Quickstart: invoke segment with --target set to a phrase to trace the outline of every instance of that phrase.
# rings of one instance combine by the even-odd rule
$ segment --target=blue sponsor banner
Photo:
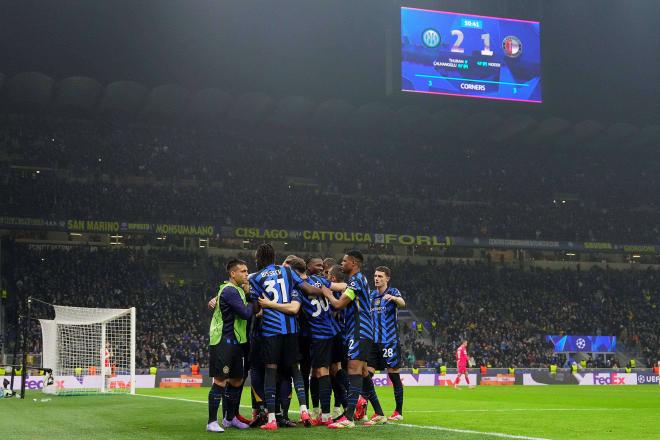
[[[616,336],[597,336],[575,335],[547,335],[546,340],[554,345],[554,352],[560,353],[567,352],[585,352],[612,353],[616,351]]]

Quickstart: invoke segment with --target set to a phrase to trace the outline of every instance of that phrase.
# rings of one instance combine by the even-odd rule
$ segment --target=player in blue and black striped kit
[[[374,342],[368,363],[370,377],[373,376],[375,370],[382,370],[387,369],[389,377],[392,382],[396,405],[396,409],[389,420],[403,420],[402,412],[403,400],[403,386],[400,376],[401,353],[398,329],[398,308],[405,308],[405,301],[398,290],[390,286],[391,270],[385,266],[380,266],[375,269],[374,280],[376,289],[371,292],[371,308],[374,324]]]
[[[332,423],[330,411],[332,388],[330,376],[330,365],[341,361],[343,357],[343,344],[339,326],[332,313],[328,301],[325,297],[302,294],[303,309],[311,340],[310,348],[312,373],[312,399],[315,409],[320,400],[321,406],[321,414],[315,414],[312,422],[315,425]],[[346,283],[333,283],[321,276],[323,269],[323,260],[317,256],[308,259],[305,266],[308,276],[307,282],[319,288],[323,286],[332,290],[340,292],[346,289]]]
[[[257,248],[256,255],[258,271],[250,278],[251,298],[258,301],[263,310],[261,329],[262,360],[265,365],[264,391],[268,412],[268,423],[260,427],[266,430],[277,430],[277,423],[275,419],[276,407],[275,391],[277,382],[277,367],[290,367],[296,390],[301,412],[301,421],[307,426],[311,426],[311,421],[307,410],[305,389],[298,364],[299,360],[298,335],[299,328],[296,316],[302,304],[297,289],[307,294],[322,295],[326,294],[332,295],[331,291],[324,287],[320,289],[306,282],[290,267],[274,265],[275,253],[271,245],[263,244]]]
[[[354,418],[357,401],[361,391],[371,402],[376,414],[364,425],[369,426],[386,423],[387,419],[382,410],[372,381],[368,374],[367,361],[373,344],[374,332],[371,310],[370,291],[366,277],[361,272],[364,259],[362,253],[358,251],[348,251],[342,260],[342,270],[349,278],[347,282],[348,286],[340,298],[336,299],[329,290],[324,292],[325,297],[335,309],[345,309],[345,320],[344,341],[347,349],[349,382],[348,401],[345,417],[328,426],[333,429],[355,428]]]
[[[339,342],[341,342],[340,351],[341,349],[340,361],[334,362],[330,367],[330,372],[335,404],[332,415],[333,419],[338,420],[342,415],[347,406],[348,375],[346,367],[347,358],[346,353],[346,347],[343,343],[344,326],[344,310],[333,310],[332,314],[339,327],[340,333]],[[324,273],[324,277],[334,283],[344,283],[346,278],[339,264],[332,258],[327,258],[323,261]],[[343,293],[334,292],[335,298],[339,299]]]

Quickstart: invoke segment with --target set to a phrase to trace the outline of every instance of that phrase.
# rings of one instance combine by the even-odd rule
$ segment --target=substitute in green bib
[[[247,264],[243,260],[233,259],[228,262],[226,267],[229,277],[228,281],[220,285],[218,293],[213,303],[214,311],[210,329],[210,352],[209,373],[213,380],[213,384],[208,397],[209,418],[206,431],[215,432],[224,432],[223,427],[218,423],[217,416],[220,404],[223,400],[223,411],[225,415],[222,425],[227,428],[231,426],[241,429],[250,427],[238,419],[237,414],[244,375],[244,352],[241,344],[247,343],[247,321],[253,313],[253,307],[247,301],[245,292],[241,286],[246,285],[248,278]]]

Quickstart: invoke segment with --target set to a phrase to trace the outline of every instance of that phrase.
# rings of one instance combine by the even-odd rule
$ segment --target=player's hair
[[[389,278],[391,278],[391,270],[389,267],[383,266],[379,266],[375,268],[375,271],[383,272]]]
[[[305,261],[306,264],[308,264],[313,260],[314,260],[318,259],[323,261],[323,258],[319,256],[309,256]]]
[[[247,263],[240,259],[234,258],[232,259],[231,259],[227,262],[226,267],[227,273],[230,273],[236,266],[243,265],[247,266]]]
[[[326,270],[337,264],[337,263],[336,259],[332,258],[326,258],[323,260],[323,264],[324,270]]]
[[[286,264],[291,264],[291,260],[292,261],[296,259],[299,258],[298,256],[291,254],[286,257],[283,263]]]
[[[258,246],[256,252],[256,256],[257,266],[259,270],[274,263],[275,259],[275,253],[274,249],[271,244],[267,243],[263,243]]]
[[[335,264],[330,268],[329,272],[329,276],[334,277],[337,282],[343,282],[345,279],[345,274],[344,274],[340,265]]]
[[[294,255],[289,255],[285,261],[288,265],[292,267],[296,272],[300,273],[304,273],[306,270],[306,266],[305,261],[301,258]]]
[[[358,264],[361,267],[364,261],[364,259],[363,255],[360,251],[356,250],[351,250],[346,252],[346,255],[353,258]]]

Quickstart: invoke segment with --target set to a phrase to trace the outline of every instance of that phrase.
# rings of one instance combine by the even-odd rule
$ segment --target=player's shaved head
[[[346,253],[347,256],[355,260],[356,263],[361,267],[364,261],[364,259],[363,255],[360,251],[356,250],[351,250]]]
[[[356,250],[351,250],[346,253],[343,258],[341,263],[342,269],[346,275],[351,276],[359,272],[363,264],[364,258],[361,252]]]

